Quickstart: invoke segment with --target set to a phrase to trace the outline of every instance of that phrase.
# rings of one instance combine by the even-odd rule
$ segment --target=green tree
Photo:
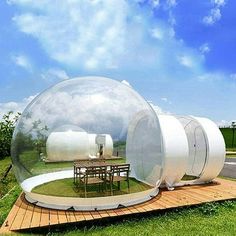
[[[0,119],[0,159],[2,159],[6,157],[6,156],[10,156],[11,145],[11,141],[13,133],[17,120],[19,119],[20,113],[15,114],[11,111],[4,115],[3,116],[1,121]]]

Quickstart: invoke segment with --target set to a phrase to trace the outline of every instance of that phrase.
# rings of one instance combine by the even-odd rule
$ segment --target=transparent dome
[[[82,77],[61,82],[38,95],[27,107],[22,114],[13,134],[12,149],[12,160],[15,174],[28,200],[38,205],[54,208],[63,209],[71,208],[83,210],[94,209],[103,209],[114,208],[120,205],[130,205],[147,200],[158,193],[158,189],[162,175],[163,163],[162,138],[158,119],[151,107],[141,96],[130,87],[117,81],[101,77]],[[100,176],[99,190],[90,186],[85,180],[88,168],[104,165],[106,169],[105,178]],[[120,181],[111,182],[111,171],[123,165],[131,169],[126,173],[113,173],[114,179],[120,175]],[[83,179],[79,177],[80,185],[74,183],[79,174],[83,175]],[[78,164],[80,173],[76,172]]]

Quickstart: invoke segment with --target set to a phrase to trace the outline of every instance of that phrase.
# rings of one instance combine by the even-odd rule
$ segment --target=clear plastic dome
[[[61,209],[71,208],[78,209],[101,209],[114,208],[120,205],[130,205],[147,200],[158,193],[158,188],[162,176],[163,164],[162,140],[158,118],[148,103],[136,92],[130,87],[117,81],[101,77],[84,77],[64,81],[50,88],[39,95],[29,104],[22,114],[13,135],[12,148],[12,160],[15,174],[28,200],[38,205]],[[109,165],[119,165],[123,163],[130,164],[129,187],[121,180],[117,191],[117,184],[108,192],[104,187],[100,192],[93,188],[84,195],[84,189],[78,189],[73,182],[75,163],[84,161],[99,163],[103,161],[109,170]],[[133,128],[139,122],[138,129]]]

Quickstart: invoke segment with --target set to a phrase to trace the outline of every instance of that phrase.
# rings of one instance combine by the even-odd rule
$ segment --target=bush
[[[2,119],[0,122],[0,159],[2,159],[7,156],[10,156],[11,142],[12,137],[15,126],[18,119],[21,113],[13,114],[13,112],[11,111],[4,115],[3,115]]]

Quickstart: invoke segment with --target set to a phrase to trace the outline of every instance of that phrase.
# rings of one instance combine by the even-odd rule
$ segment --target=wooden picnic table
[[[128,187],[129,190],[129,180],[130,164],[116,164],[108,163],[103,160],[89,161],[81,161],[79,160],[74,162],[74,183],[80,187],[81,184],[81,180],[84,184],[85,188],[85,197],[86,195],[86,185],[89,184],[99,184],[99,188],[100,190],[100,185],[101,183],[105,183],[105,189],[106,187],[106,182],[109,182],[110,186],[110,190],[112,194],[112,188],[113,182],[118,182],[118,188],[120,191],[120,181],[127,181]],[[78,176],[79,178],[79,183],[78,180]]]
[[[93,167],[95,168],[96,167],[100,168],[98,167],[107,167],[105,168],[110,169],[112,165],[113,166],[118,164],[116,164],[108,163],[103,160],[98,160],[100,161],[96,160],[96,161],[91,160],[87,161],[83,161],[77,160],[78,161],[74,161],[74,183],[77,183],[77,178],[80,173],[83,173],[83,169],[87,170],[85,169]]]

